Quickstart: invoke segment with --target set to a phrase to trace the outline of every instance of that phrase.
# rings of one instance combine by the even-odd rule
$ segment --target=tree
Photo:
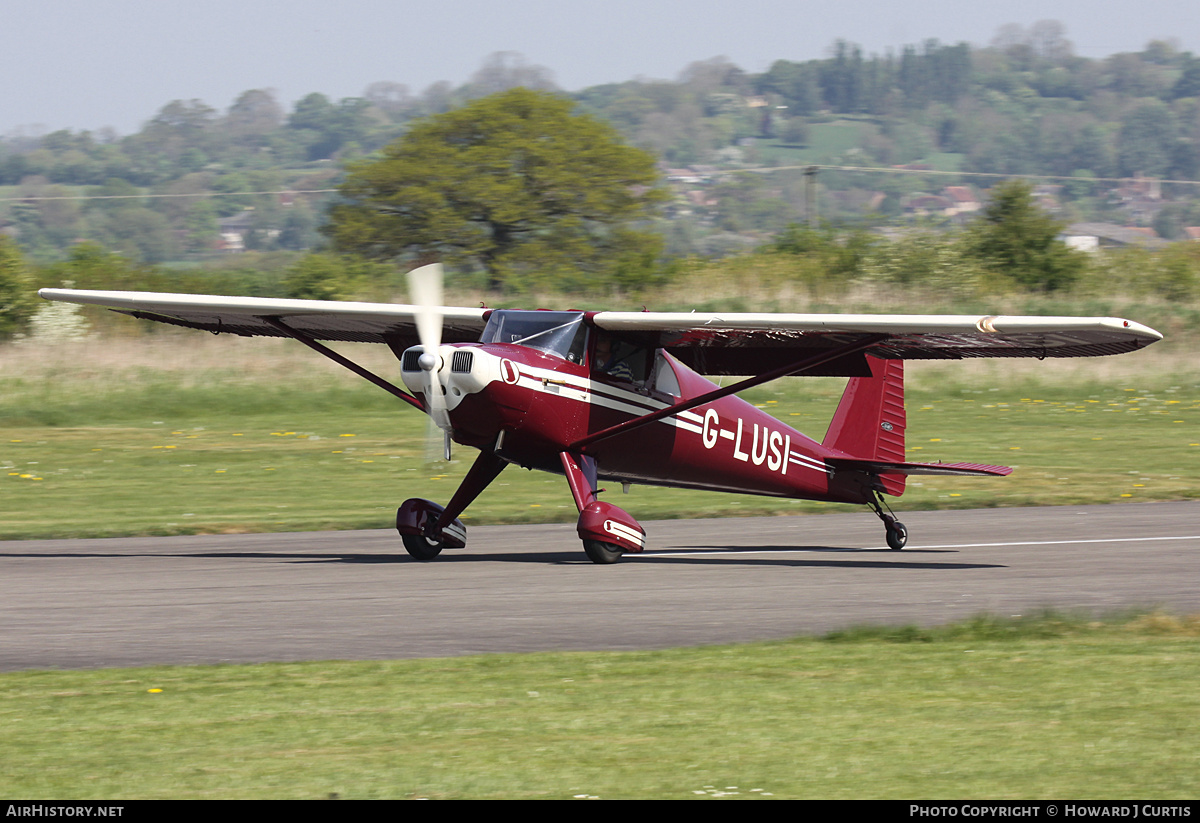
[[[1079,275],[1084,265],[1082,253],[1070,249],[1058,239],[1062,226],[1038,207],[1033,200],[1030,185],[1024,181],[1014,180],[995,186],[991,192],[991,201],[980,218],[969,227],[966,242],[968,253],[994,272],[1010,277],[1025,287],[1048,292],[1069,286]]]
[[[0,234],[0,340],[6,340],[24,328],[36,309],[36,300],[34,283],[16,243],[5,235]]]
[[[1117,157],[1121,173],[1128,175],[1143,174],[1153,177],[1160,177],[1170,168],[1175,141],[1176,127],[1171,111],[1163,102],[1155,100],[1144,102],[1123,118],[1121,128],[1117,138]]]
[[[522,279],[567,264],[579,271],[612,276],[615,256],[626,244],[651,245],[658,237],[629,225],[646,217],[662,198],[652,155],[623,144],[612,127],[573,111],[573,102],[549,93],[518,88],[475,100],[461,108],[417,122],[404,137],[385,148],[381,159],[350,164],[341,192],[347,202],[335,206],[325,230],[339,250],[381,259],[439,256],[450,262],[473,265],[486,271],[490,287],[522,288]]]
[[[360,297],[380,284],[385,282],[393,270],[389,266],[359,258],[325,253],[309,253],[287,269],[283,284],[286,296],[292,298],[328,300],[348,300]]]
[[[224,129],[234,141],[252,146],[262,145],[265,141],[265,136],[279,128],[284,120],[284,112],[270,89],[257,89],[243,92],[229,109],[224,122]]]

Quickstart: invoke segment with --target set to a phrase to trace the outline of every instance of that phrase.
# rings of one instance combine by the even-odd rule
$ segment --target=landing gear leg
[[[890,549],[897,551],[901,550],[905,547],[908,536],[907,528],[900,522],[896,518],[880,494],[876,490],[875,497],[868,503],[884,524],[886,541]],[[883,511],[887,507],[887,512]]]
[[[587,556],[593,563],[605,565],[615,563],[626,553],[639,553],[645,548],[645,532],[633,517],[618,507],[598,500],[596,487],[597,467],[594,458],[585,455],[561,452],[560,459],[580,515],[577,525],[577,531]]]
[[[492,452],[481,452],[447,506],[443,508],[430,501],[419,499],[409,499],[397,511],[397,529],[409,554],[420,561],[436,558],[443,548],[461,548],[465,546],[466,528],[456,517],[491,483],[507,463]]]

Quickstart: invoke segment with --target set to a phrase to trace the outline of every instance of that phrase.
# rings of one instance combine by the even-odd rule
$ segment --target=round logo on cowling
[[[502,359],[501,364],[501,372],[503,381],[508,384],[515,384],[519,380],[520,374],[518,367],[514,362],[508,359]]]
[[[889,431],[889,432],[893,430],[893,424],[888,421],[883,421],[881,424],[881,428],[885,431]]]

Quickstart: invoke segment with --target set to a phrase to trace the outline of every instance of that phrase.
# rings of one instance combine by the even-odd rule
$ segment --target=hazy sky
[[[834,39],[843,38],[878,53],[929,38],[985,45],[1006,22],[1027,26],[1043,18],[1061,21],[1078,54],[1094,57],[1139,50],[1151,39],[1175,39],[1181,49],[1200,53],[1200,7],[1195,0],[908,0],[690,0],[421,0],[36,0],[0,0],[0,135],[19,127],[94,129],[111,125],[124,135],[137,130],[169,100],[197,98],[222,111],[247,88],[274,88],[285,107],[314,90],[336,98],[361,95],[371,81],[406,83],[415,94],[440,79],[461,85],[493,51],[515,51],[552,71],[559,86],[569,90],[640,77],[672,79],[690,62],[724,55],[748,72],[762,72],[776,59],[802,60],[823,57]]]

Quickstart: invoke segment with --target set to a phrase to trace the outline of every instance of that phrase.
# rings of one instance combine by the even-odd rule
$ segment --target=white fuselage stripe
[[[564,375],[557,372],[521,366],[521,375],[517,385],[523,388],[600,406],[636,416],[641,416],[667,408],[669,404],[587,379]],[[678,415],[665,418],[659,421],[696,434],[701,434],[703,418],[685,410]]]
[[[599,406],[635,416],[639,416],[669,408],[668,403],[590,379],[521,364],[518,386],[529,390]],[[690,409],[657,421],[704,437],[704,417]],[[788,463],[823,473],[829,469],[822,460],[790,450]],[[718,436],[726,440],[735,440],[734,430],[718,429]]]

